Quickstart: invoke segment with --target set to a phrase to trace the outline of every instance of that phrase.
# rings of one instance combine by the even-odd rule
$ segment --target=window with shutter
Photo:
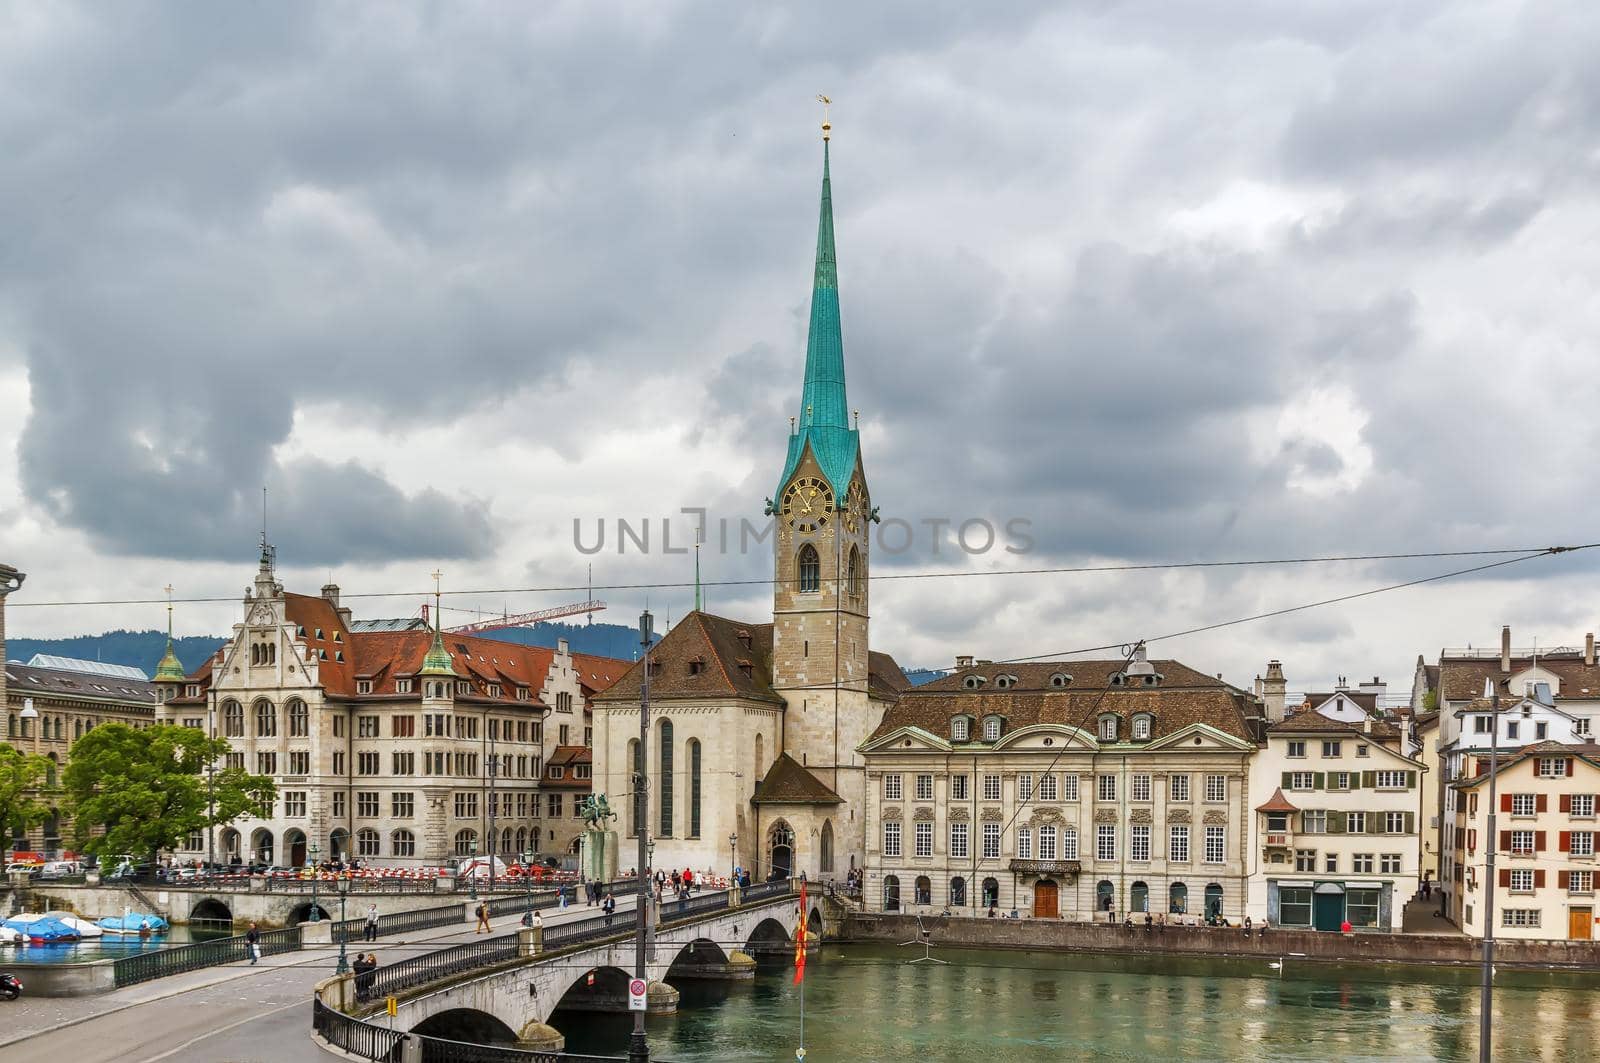
[[[1498,885],[1502,888],[1510,889],[1511,884],[1511,870],[1507,868],[1500,868],[1498,875],[1499,880]]]
[[[1570,852],[1571,844],[1571,831],[1560,831],[1558,834],[1558,851],[1565,853]]]
[[[1570,813],[1571,809],[1571,794],[1563,794],[1559,796],[1558,808],[1561,813]]]
[[[1546,881],[1546,871],[1543,869],[1536,869],[1534,872],[1534,889],[1541,889],[1545,887]]]
[[[1546,851],[1546,831],[1535,831],[1535,841],[1534,852]]]
[[[1536,811],[1540,813],[1546,812],[1548,808],[1548,795],[1543,793],[1536,794]]]

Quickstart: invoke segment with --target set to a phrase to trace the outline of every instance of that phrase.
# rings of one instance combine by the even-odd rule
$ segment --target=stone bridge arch
[[[453,1011],[480,1012],[515,1032],[520,1047],[557,1051],[565,1044],[554,1017],[558,1010],[627,1011],[627,984],[635,965],[634,942],[621,935],[608,941],[563,950],[557,943],[547,956],[534,949],[532,931],[522,931],[527,958],[479,976],[402,995],[395,1027],[418,1031],[431,1017]],[[793,930],[800,916],[793,896],[717,911],[688,925],[662,926],[655,935],[655,951],[646,966],[649,1011],[659,1014],[676,1011],[679,994],[669,981],[696,978],[740,978],[754,976],[755,961],[738,946],[755,942],[791,955]],[[380,1001],[366,1002],[364,1016],[378,1022]]]
[[[479,1044],[517,1045],[520,1031],[511,1029],[498,1016],[470,1008],[456,1008],[435,1013],[413,1028],[420,1035]]]
[[[190,923],[207,924],[220,927],[224,924],[231,926],[234,920],[233,912],[226,902],[216,897],[209,896],[198,899],[193,906],[188,917]]]

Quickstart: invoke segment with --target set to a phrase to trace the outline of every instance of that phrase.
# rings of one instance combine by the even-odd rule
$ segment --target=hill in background
[[[9,660],[25,662],[38,653],[137,667],[151,675],[165,648],[165,633],[154,629],[143,631],[117,630],[101,634],[54,639],[8,638],[5,654]],[[616,624],[569,624],[549,621],[530,628],[518,628],[484,633],[483,637],[516,644],[554,648],[558,639],[566,638],[573,652],[630,660],[636,659],[639,650],[637,628]],[[221,637],[192,636],[175,639],[175,650],[186,671],[191,671],[226,641]],[[921,685],[948,674],[940,670],[912,669],[906,675],[913,685]]]
[[[8,660],[25,662],[38,653],[137,667],[151,676],[165,649],[165,633],[155,629],[143,631],[116,630],[101,634],[52,639],[7,638],[5,652]],[[483,636],[519,645],[554,647],[558,639],[566,638],[574,652],[632,660],[638,653],[638,630],[625,625],[542,623],[531,629],[511,629],[487,633]],[[174,649],[187,672],[192,670],[227,641],[223,637],[193,636],[174,639]]]

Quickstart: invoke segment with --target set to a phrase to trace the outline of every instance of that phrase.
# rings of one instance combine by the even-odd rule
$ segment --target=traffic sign
[[[635,978],[629,981],[629,1011],[645,1011],[647,1007],[647,983],[642,979]]]
[[[386,998],[386,1011],[389,1016],[393,1017],[397,1015],[397,997],[392,995]]]

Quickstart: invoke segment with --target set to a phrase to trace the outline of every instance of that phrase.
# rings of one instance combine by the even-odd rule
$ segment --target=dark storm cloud
[[[0,67],[0,137],[11,154],[0,180],[0,289],[29,364],[34,410],[21,444],[26,489],[109,551],[202,557],[237,551],[233,496],[248,498],[259,482],[280,483],[296,517],[330,506],[304,538],[305,562],[487,553],[494,542],[481,506],[404,489],[333,455],[309,468],[283,466],[273,455],[308,400],[405,423],[458,420],[528,389],[559,387],[569,365],[593,359],[616,371],[686,349],[712,327],[720,302],[768,268],[765,245],[790,233],[774,224],[780,189],[760,176],[781,160],[755,117],[767,107],[750,96],[778,71],[808,68],[822,39],[835,71],[966,36],[1007,32],[1034,17],[1026,8],[982,25],[967,5],[878,13],[729,11],[704,5],[628,19],[512,4],[425,14],[384,5],[258,5],[220,10],[178,3],[1,14],[11,44]],[[393,506],[382,533],[343,537]]]

